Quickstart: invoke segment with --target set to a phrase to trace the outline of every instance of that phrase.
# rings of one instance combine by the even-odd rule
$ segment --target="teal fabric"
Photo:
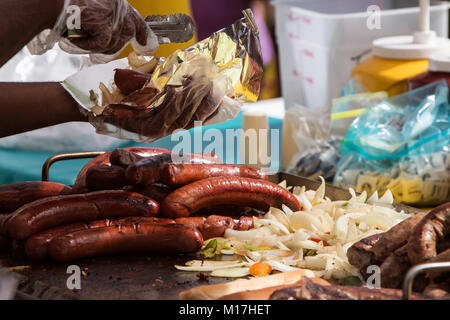
[[[56,153],[0,149],[0,184],[4,184],[23,181],[32,181],[41,180],[41,172],[42,166],[47,159]],[[58,182],[70,185],[73,184],[77,174],[80,170],[90,159],[82,160],[74,160],[55,163],[50,170],[50,181]],[[220,130],[225,135],[225,129],[238,129],[242,127],[242,113],[236,119],[219,124],[190,130],[205,130],[212,128]],[[172,141],[170,136],[151,144],[142,144],[131,142],[125,147],[134,146],[150,146],[171,149],[179,143],[178,141]],[[269,118],[269,123],[270,129],[279,129],[280,135],[277,147],[280,148],[281,144],[281,137],[282,119]],[[279,159],[272,158],[272,167],[279,168]],[[210,142],[204,142],[203,147],[207,146]],[[238,157],[235,157],[234,163],[236,163]],[[234,154],[237,155],[236,145]],[[195,135],[191,134],[192,140]],[[281,149],[279,153],[281,156]]]

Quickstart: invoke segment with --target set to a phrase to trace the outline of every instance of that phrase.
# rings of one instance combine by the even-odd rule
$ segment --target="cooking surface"
[[[23,280],[27,289],[23,285],[18,288],[28,294],[34,294],[31,289],[36,281],[44,282],[47,287],[58,287],[60,291],[54,298],[58,299],[61,294],[62,298],[87,299],[98,299],[169,300],[178,299],[179,292],[201,285],[226,282],[232,279],[207,277],[207,281],[201,279],[197,276],[198,272],[184,272],[174,269],[175,264],[183,265],[188,260],[199,257],[194,255],[164,256],[121,256],[99,257],[80,260],[72,263],[38,262],[31,263],[26,259],[14,259],[4,253],[0,258],[0,263],[3,267],[22,266],[29,266],[32,268],[17,272],[27,277],[27,281]],[[83,270],[81,277],[81,290],[75,290],[72,297],[62,295],[69,295],[73,292],[67,288],[66,283],[71,274],[66,274],[68,265],[77,265]],[[42,298],[40,294],[35,294],[35,298]]]
[[[176,270],[174,265],[184,265],[187,260],[200,259],[200,255],[188,255],[166,256],[161,255],[133,256],[115,256],[90,258],[63,264],[54,262],[31,262],[30,260],[13,258],[10,254],[0,254],[0,267],[31,266],[29,268],[16,272],[24,276],[20,281],[18,298],[59,299],[97,299],[172,300],[177,299],[180,292],[201,285],[223,283],[234,279],[207,277],[208,281],[198,278],[199,272],[185,272]],[[320,186],[320,182],[282,173],[270,177],[270,181],[277,182],[285,180],[289,186],[304,186],[308,189],[316,189]],[[73,292],[67,288],[67,281],[71,274],[66,273],[68,265],[77,265],[82,269],[81,282],[81,289]],[[347,191],[327,185],[325,195],[333,200],[348,200],[351,196]],[[418,211],[417,209],[397,204],[398,209],[409,213]]]

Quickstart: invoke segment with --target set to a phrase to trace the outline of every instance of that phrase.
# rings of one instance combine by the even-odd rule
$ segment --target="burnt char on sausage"
[[[373,246],[371,250],[374,254],[377,261],[383,261],[393,252],[406,244],[411,233],[414,227],[427,213],[421,212],[399,223],[386,232],[384,234]]]
[[[120,188],[126,185],[125,173],[125,169],[123,167],[112,165],[97,165],[88,169],[86,173],[86,185],[88,189],[93,191],[104,190],[111,190]]]
[[[102,155],[98,156],[87,163],[80,171],[77,176],[72,189],[72,192],[78,194],[83,193],[90,192],[86,185],[86,174],[89,169],[90,168],[97,165],[110,165],[110,157],[112,152],[107,152]],[[150,157],[158,154],[171,152],[166,149],[147,147],[130,147],[122,149],[131,152],[142,157]]]
[[[267,180],[266,174],[260,169],[248,166],[227,164],[211,164],[205,165],[188,163],[190,164],[167,164],[163,169],[161,176],[161,181],[167,185],[179,186],[186,185],[199,180],[214,177],[234,176],[258,179]]]
[[[154,200],[139,194],[118,190],[116,191],[102,191],[78,195],[60,196],[47,198],[33,202],[22,207],[13,214],[13,216],[6,221],[6,229],[11,237],[18,240],[24,240],[33,234],[60,225],[78,222],[84,222],[107,218],[118,218],[130,216],[156,216],[160,207]]]
[[[180,160],[173,153],[166,153],[147,158],[129,166],[126,171],[126,178],[129,185],[150,185],[156,182],[160,182],[161,172],[164,166],[169,163]],[[200,154],[189,154],[183,156],[182,160],[188,162],[206,164],[216,164],[220,162],[217,159],[209,156],[204,156]]]
[[[411,263],[413,265],[421,263],[433,258],[437,255],[437,242],[443,241],[450,233],[450,202],[431,210],[414,228],[409,238],[408,245],[408,256]]]
[[[164,216],[171,218],[187,217],[201,209],[208,208],[220,205],[234,205],[247,206],[263,210],[267,210],[271,206],[281,208],[283,204],[287,206],[294,211],[301,211],[301,206],[296,197],[286,189],[276,184],[267,181],[238,177],[216,177],[198,181],[178,189],[171,193],[164,201],[161,205],[161,211]]]
[[[43,198],[61,195],[66,195],[71,193],[71,187],[59,183],[39,181],[34,181],[32,182],[19,182],[0,186],[0,212],[12,212],[26,204]]]
[[[141,160],[145,158],[137,154],[127,150],[123,149],[116,149],[111,153],[110,157],[110,161],[111,165],[114,165],[126,168],[127,167],[132,164]]]
[[[203,241],[202,235],[198,230],[188,226],[177,224],[141,224],[140,223],[128,225],[118,225],[101,228],[83,230],[63,235],[52,240],[49,245],[49,254],[54,260],[61,261],[69,261],[96,256],[114,254],[124,254],[139,253],[143,254],[158,253],[167,254],[190,253],[196,252],[202,247]]]
[[[42,260],[48,258],[48,244],[55,238],[70,233],[87,229],[92,229],[122,224],[145,223],[175,223],[175,220],[153,217],[126,217],[128,218],[116,219],[114,220],[106,219],[94,221],[87,223],[80,223],[61,226],[49,229],[33,235],[25,241],[25,250],[27,257],[33,260]]]

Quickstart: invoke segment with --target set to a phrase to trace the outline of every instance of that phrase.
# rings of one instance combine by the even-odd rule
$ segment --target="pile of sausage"
[[[427,213],[420,213],[401,222],[385,233],[375,235],[361,240],[348,249],[347,254],[350,263],[359,269],[362,276],[367,278],[367,267],[371,265],[379,265],[381,273],[381,287],[386,288],[400,288],[407,271],[413,266],[421,263],[450,261],[450,203],[446,203]],[[450,291],[450,272],[434,272],[419,276],[415,281],[413,289],[417,292],[422,292],[429,296],[438,297],[447,296]]]
[[[220,160],[215,154],[200,154],[181,155],[183,162],[174,162],[174,156],[169,150],[152,148],[135,147],[108,152],[92,160],[80,171],[72,188],[61,184],[49,182],[32,182],[16,183],[0,187],[0,218],[0,248],[13,250],[16,255],[25,254],[29,259],[38,260],[50,258],[57,261],[66,261],[108,254],[147,253],[159,253],[168,254],[197,252],[202,246],[205,239],[223,236],[226,229],[247,230],[253,227],[253,216],[262,213],[271,206],[280,208],[283,204],[295,211],[302,210],[298,200],[288,190],[268,181],[263,171],[253,167],[221,164]]]

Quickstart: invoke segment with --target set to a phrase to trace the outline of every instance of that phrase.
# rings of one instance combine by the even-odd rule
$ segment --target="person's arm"
[[[81,114],[77,103],[64,89],[59,83],[52,82],[46,83],[0,83],[0,138],[28,131],[71,121],[88,121]]]
[[[64,5],[64,0],[0,0],[0,67],[4,64],[38,34],[45,29],[52,29]]]

